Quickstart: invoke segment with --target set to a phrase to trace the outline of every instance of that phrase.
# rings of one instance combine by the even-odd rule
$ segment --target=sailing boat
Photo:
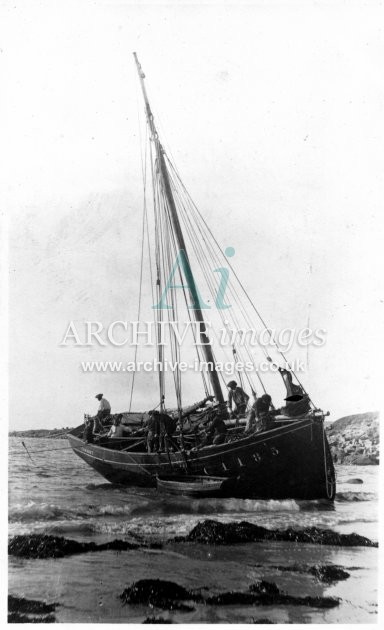
[[[157,358],[160,365],[165,363],[165,349],[160,340],[162,328],[166,321],[175,324],[180,312],[178,302],[180,294],[191,322],[198,359],[204,359],[209,370],[201,373],[206,399],[187,409],[183,404],[181,383],[183,375],[177,366],[172,375],[177,405],[173,414],[178,420],[179,432],[172,435],[172,448],[167,444],[163,452],[147,452],[145,429],[140,429],[133,435],[124,438],[102,437],[97,440],[84,441],[84,424],[67,434],[74,452],[111,483],[155,487],[159,479],[176,487],[185,478],[190,483],[195,477],[202,485],[202,479],[223,480],[219,485],[221,493],[234,497],[277,499],[289,498],[334,500],[336,488],[334,468],[324,426],[324,413],[315,406],[294,372],[280,367],[276,371],[282,378],[287,391],[286,406],[267,415],[270,421],[257,430],[246,431],[241,413],[235,422],[230,418],[222,388],[223,375],[219,370],[203,311],[210,308],[202,299],[196,278],[197,267],[216,296],[215,307],[225,326],[240,326],[242,321],[250,324],[257,317],[264,330],[269,330],[231,266],[233,285],[221,263],[231,254],[222,250],[185,188],[159,137],[149,102],[141,66],[134,52],[135,61],[144,99],[146,118],[150,139],[151,172],[153,189],[155,260],[154,267],[156,278],[152,281],[157,340]],[[198,428],[214,419],[224,422],[227,428],[225,439],[220,444],[199,441]],[[251,346],[234,341],[231,348],[234,360],[248,358],[255,363]],[[166,381],[164,372],[159,370],[158,406],[162,414],[171,412],[166,406]],[[174,325],[170,333],[172,356],[179,364],[181,345],[177,329]],[[267,393],[264,382],[256,370],[257,387],[248,374],[238,376],[243,388],[245,377],[257,401],[256,387]],[[220,273],[219,289],[213,285],[211,262],[220,266],[214,271]],[[147,232],[149,250],[149,218],[144,205],[143,236]],[[224,287],[237,306],[237,310],[224,302]],[[271,339],[277,352],[285,361],[285,357],[275,341]],[[274,362],[263,347],[267,361]],[[193,268],[191,251],[197,262]],[[207,407],[207,400],[215,401]]]

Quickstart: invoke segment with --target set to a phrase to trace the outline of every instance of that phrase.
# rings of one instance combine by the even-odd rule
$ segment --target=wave
[[[83,518],[87,518],[106,516],[128,516],[132,511],[132,506],[128,505],[123,506],[107,505],[67,508],[62,507],[54,504],[44,503],[36,503],[32,501],[27,504],[17,504],[9,509],[9,522],[38,521],[45,521],[65,519],[72,520]]]
[[[282,512],[298,512],[301,508],[298,502],[291,500],[276,501],[272,500],[253,500],[231,499],[227,500],[217,499],[191,500],[183,497],[167,502],[162,501],[157,498],[152,500],[144,497],[135,497],[135,501],[124,504],[109,504],[64,507],[51,503],[38,503],[31,501],[26,504],[17,504],[9,508],[9,522],[26,522],[41,521],[89,519],[109,516],[117,518],[137,516],[151,514],[152,517],[170,515],[194,514],[198,515],[227,514]],[[137,503],[140,498],[142,503]]]
[[[346,492],[337,492],[336,497],[336,501],[345,502],[350,502],[371,501],[377,499],[376,493],[364,492],[344,491]]]

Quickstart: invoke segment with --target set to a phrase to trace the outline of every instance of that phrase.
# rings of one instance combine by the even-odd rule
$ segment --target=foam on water
[[[332,587],[320,585],[311,578],[297,574],[271,572],[267,565],[295,564],[298,560],[296,544],[259,543],[216,548],[194,544],[180,545],[175,554],[175,545],[165,545],[158,551],[141,548],[126,553],[100,552],[52,560],[30,561],[9,557],[9,591],[29,598],[60,602],[57,620],[71,622],[128,622],[142,622],[148,613],[139,608],[123,609],[116,597],[125,584],[146,577],[167,579],[192,588],[207,586],[214,590],[247,589],[250,583],[260,579],[274,581],[285,591],[299,592],[313,588],[315,596],[323,588],[342,599],[341,606],[332,611],[298,610],[267,608],[258,614],[255,610],[238,607],[205,608],[199,617],[181,615],[176,621],[187,623],[249,623],[253,617],[266,616],[279,623],[344,623],[373,622],[376,610],[376,549],[300,546],[300,562],[312,565],[327,562],[339,565],[362,567],[344,583]],[[377,467],[337,467],[338,491],[335,502],[286,500],[282,501],[173,497],[158,494],[155,489],[126,488],[108,483],[68,449],[33,454],[34,466],[20,447],[20,440],[11,438],[9,466],[9,535],[36,533],[57,535],[71,539],[104,542],[117,538],[133,542],[149,540],[162,542],[187,533],[206,517],[224,522],[247,521],[271,529],[300,529],[313,526],[348,533],[356,533],[377,540]],[[62,446],[62,440],[25,439],[29,451]],[[350,485],[351,478],[361,478],[362,484]],[[356,600],[352,602],[350,593],[354,589]]]
[[[367,536],[366,523],[374,524],[377,517],[377,467],[338,467],[337,473],[338,489],[334,505],[326,501],[266,500],[206,498],[170,497],[157,493],[155,489],[128,488],[108,483],[68,449],[51,451],[34,455],[35,465],[31,465],[25,453],[20,451],[19,440],[11,439],[9,490],[9,519],[12,532],[44,531],[45,527],[63,535],[69,532],[75,534],[110,533],[125,535],[133,531],[144,532],[151,536],[185,534],[199,519],[214,518],[225,521],[232,520],[245,520],[269,528],[300,528],[314,525],[325,528],[332,528],[344,532],[347,528]],[[46,440],[30,439],[27,445],[32,451],[44,448]],[[350,480],[355,477],[361,479],[362,483],[351,487]],[[56,444],[60,446],[64,443],[57,439]],[[50,439],[49,446],[55,446]]]

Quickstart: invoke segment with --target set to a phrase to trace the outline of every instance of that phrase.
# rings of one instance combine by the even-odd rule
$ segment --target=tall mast
[[[200,340],[205,359],[213,368],[209,371],[209,376],[216,400],[220,403],[224,403],[224,399],[220,383],[218,374],[215,368],[215,362],[209,338],[207,334],[205,322],[200,305],[198,292],[190,264],[187,250],[178,215],[170,183],[169,175],[164,155],[164,150],[160,142],[149,103],[144,81],[145,76],[142,70],[136,54],[133,52],[135,60],[142,89],[146,110],[146,115],[152,138],[156,148],[156,153],[158,161],[165,195],[167,199],[173,226],[179,249],[183,251],[185,255],[185,273],[192,302],[195,305],[193,311],[194,319],[198,324]]]

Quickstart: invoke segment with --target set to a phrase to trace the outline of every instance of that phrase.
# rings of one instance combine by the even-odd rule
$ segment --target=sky
[[[145,135],[144,108],[132,52],[136,50],[144,71],[151,104],[164,146],[176,164],[186,186],[220,244],[236,248],[232,264],[270,327],[319,328],[327,330],[324,347],[291,350],[307,361],[302,380],[317,405],[331,413],[330,419],[379,408],[381,392],[379,342],[382,334],[383,285],[379,274],[383,239],[383,71],[382,7],[379,2],[188,2],[14,2],[2,3],[2,60],[7,89],[2,105],[6,145],[5,198],[9,247],[9,429],[76,427],[86,413],[97,411],[96,393],[103,392],[115,411],[129,409],[130,376],[122,373],[82,373],[81,360],[133,360],[133,348],[59,346],[71,320],[83,331],[85,321],[136,320],[143,201],[142,154]],[[158,404],[157,381],[152,374],[137,379],[133,409],[143,410]],[[185,399],[199,400],[200,391],[188,386]],[[149,308],[142,319],[153,319]]]

